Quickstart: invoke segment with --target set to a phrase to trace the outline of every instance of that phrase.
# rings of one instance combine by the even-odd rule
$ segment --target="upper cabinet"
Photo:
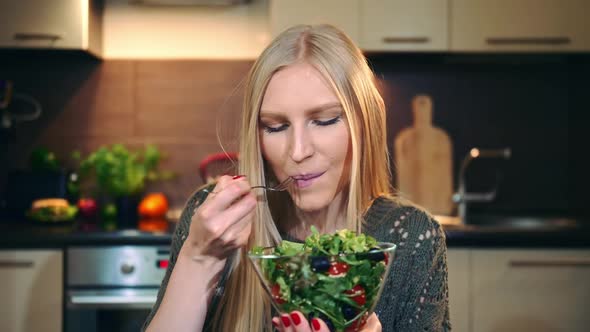
[[[444,51],[448,49],[448,40],[447,36],[448,24],[448,5],[447,0],[362,0],[360,4],[360,48],[369,51],[383,51],[387,50],[398,51]]]
[[[355,0],[271,0],[270,5],[270,24],[272,37],[274,37],[287,28],[297,24],[316,24],[325,23],[337,26],[350,36],[354,41],[358,43],[359,20],[358,11],[359,2]]]
[[[585,51],[590,50],[590,22],[587,18],[587,14],[590,10],[590,1],[585,0],[451,0],[451,51],[462,51],[509,52],[513,51],[542,52]]]
[[[392,0],[271,0],[270,12],[271,30],[273,37],[287,27],[299,23],[331,23],[341,28],[351,36],[364,51],[410,51],[427,52],[431,51],[452,52],[569,52],[590,51],[590,21],[585,18],[585,13],[590,12],[590,1],[585,0]]]
[[[0,6],[0,47],[9,48],[30,48],[83,50],[97,55],[101,54],[102,43],[101,39],[102,25],[102,1],[96,0],[21,0],[17,1],[1,1]]]

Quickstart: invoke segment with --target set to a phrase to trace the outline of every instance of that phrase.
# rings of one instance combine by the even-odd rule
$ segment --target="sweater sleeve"
[[[170,277],[183,244],[189,232],[192,217],[197,207],[203,202],[207,195],[205,191],[201,190],[195,193],[187,202],[183,210],[179,221],[176,227],[171,241],[169,263],[164,277],[158,292],[157,299],[148,316],[141,330],[142,332],[146,330],[156,313],[161,303],[167,287]]]
[[[424,212],[416,208],[406,207],[394,211],[388,215],[386,222],[382,224],[382,234],[386,234],[385,238],[397,244],[395,257],[380,300],[376,308],[377,313],[383,326],[383,331],[451,331],[449,319],[446,250],[446,239],[443,231],[439,224]]]

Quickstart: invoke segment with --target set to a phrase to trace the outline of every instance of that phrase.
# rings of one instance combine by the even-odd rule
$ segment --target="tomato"
[[[95,199],[91,198],[80,198],[77,204],[79,210],[81,215],[84,217],[89,218],[95,217],[98,211],[98,205]]]
[[[286,303],[286,301],[281,297],[280,292],[280,288],[279,284],[274,284],[271,289],[271,292],[272,298],[276,303],[280,305]]]
[[[366,312],[365,315],[361,317],[355,321],[344,330],[347,332],[355,332],[360,331],[360,330],[365,324],[368,318],[368,314]]]
[[[169,226],[169,222],[165,219],[161,218],[151,218],[147,219],[140,219],[138,222],[138,228],[140,231],[153,232],[164,232],[168,231]]]
[[[350,290],[345,291],[345,294],[350,295],[352,295],[351,299],[357,303],[361,307],[365,305],[366,303],[366,296],[364,288],[360,285],[356,285]]]
[[[328,270],[328,274],[331,276],[337,277],[344,276],[347,272],[349,269],[349,265],[343,262],[331,262],[329,267]]]
[[[149,193],[143,198],[138,207],[138,212],[142,217],[153,218],[163,218],[168,210],[168,201],[166,197],[163,193]]]

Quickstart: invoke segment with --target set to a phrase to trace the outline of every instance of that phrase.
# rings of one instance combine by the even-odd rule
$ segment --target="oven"
[[[169,247],[153,246],[110,246],[106,247],[71,247],[66,250],[65,310],[64,325],[65,332],[83,331],[88,332],[119,331],[123,332],[132,331],[139,331],[156,300],[158,290],[168,265],[169,253]]]

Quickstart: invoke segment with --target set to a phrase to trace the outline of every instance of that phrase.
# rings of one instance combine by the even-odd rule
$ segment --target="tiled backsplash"
[[[175,180],[150,186],[149,190],[163,190],[176,206],[182,205],[188,196],[201,182],[198,173],[198,162],[208,154],[221,151],[217,134],[228,150],[236,149],[235,131],[242,100],[241,83],[253,61],[170,60],[166,61],[122,60],[106,60],[101,62],[77,53],[0,53],[0,78],[13,79],[16,91],[32,95],[42,103],[44,112],[38,121],[18,124],[13,130],[0,135],[0,185],[8,169],[26,166],[26,158],[33,147],[42,144],[56,151],[64,161],[75,148],[87,153],[101,145],[120,142],[135,148],[153,142],[169,155],[162,166],[180,174]],[[562,56],[496,57],[421,55],[404,54],[371,56],[371,64],[377,73],[388,110],[389,146],[397,133],[412,123],[410,105],[413,95],[425,93],[432,96],[434,104],[434,124],[448,132],[452,140],[455,177],[460,161],[471,147],[512,147],[514,157],[506,166],[498,198],[494,203],[475,207],[481,212],[537,212],[578,213],[582,212],[583,174],[578,151],[582,151],[581,132],[583,80],[590,71],[588,56]],[[471,180],[473,189],[486,186],[490,181],[482,175]]]

